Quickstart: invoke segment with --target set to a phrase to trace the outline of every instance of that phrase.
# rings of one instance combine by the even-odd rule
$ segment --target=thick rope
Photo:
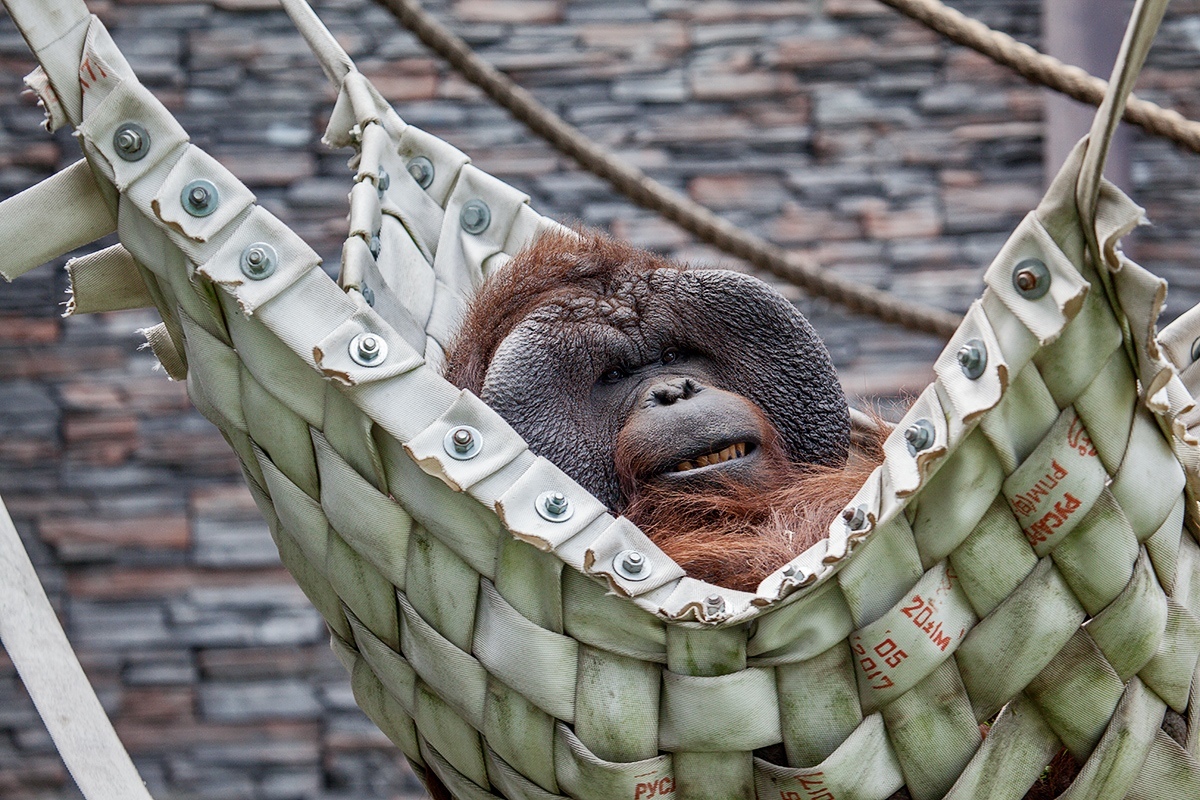
[[[937,0],[879,0],[884,4],[925,25],[958,44],[971,48],[1028,79],[1093,106],[1100,106],[1108,83],[1081,69],[1044,54],[1004,33],[992,29]],[[1200,152],[1200,123],[1189,120],[1178,113],[1130,95],[1123,118],[1151,133],[1171,140],[1195,152]]]
[[[908,328],[949,338],[960,323],[958,314],[902,300],[883,291],[851,281],[732,225],[703,206],[657,182],[638,169],[613,157],[535,99],[532,95],[474,53],[467,44],[423,10],[415,0],[377,0],[426,45],[538,135],[637,204],[662,215],[702,241],[796,285],[815,296],[821,296],[855,311]]]

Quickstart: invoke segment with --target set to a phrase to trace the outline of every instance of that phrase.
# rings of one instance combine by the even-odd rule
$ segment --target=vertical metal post
[[[1112,69],[1132,4],[1129,0],[1042,0],[1042,50],[1065,62],[1079,66],[1094,75],[1107,79]],[[1045,90],[1044,178],[1047,184],[1055,175],[1073,146],[1090,128],[1095,109],[1051,90]],[[1130,132],[1126,126],[1117,130],[1104,175],[1126,191],[1130,190]]]

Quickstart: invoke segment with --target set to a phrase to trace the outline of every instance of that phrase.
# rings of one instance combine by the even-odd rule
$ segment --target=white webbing
[[[87,800],[147,800],[151,798],[84,673],[53,610],[2,500],[0,500],[0,639],[16,667],[64,762]]]
[[[1105,96],[1094,118],[1076,192],[1076,199],[1082,219],[1090,223],[1094,220],[1099,196],[1103,169],[1115,130],[1121,119],[1124,108],[1152,44],[1167,7],[1169,0],[1138,0],[1130,19],[1113,70]]]
[[[281,4],[297,29],[301,34],[320,63],[324,72],[335,88],[340,89],[346,75],[355,68],[348,55],[305,0],[281,0]]]
[[[86,161],[81,159],[70,167],[0,203],[0,276],[10,281],[45,262],[90,243],[116,230],[116,223]]]

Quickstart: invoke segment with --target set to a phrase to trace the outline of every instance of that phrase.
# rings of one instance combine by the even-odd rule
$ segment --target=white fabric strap
[[[152,800],[82,669],[53,610],[2,500],[0,500],[0,640],[9,654],[69,771],[87,800]]]
[[[354,69],[353,62],[348,55],[305,0],[281,0],[282,6],[306,41],[321,65],[324,72],[335,88],[340,89],[347,74]]]
[[[1138,0],[1127,27],[1104,98],[1094,118],[1076,192],[1076,199],[1081,218],[1088,223],[1084,229],[1091,229],[1095,216],[1104,166],[1114,133],[1123,113],[1126,103],[1144,63],[1166,10],[1169,0]]]
[[[115,231],[116,222],[87,162],[82,159],[47,179],[0,203],[0,276],[9,281],[40,265]]]
[[[4,5],[47,75],[68,120],[75,125],[81,120],[81,89],[78,78],[83,41],[91,15],[82,0],[3,0]]]

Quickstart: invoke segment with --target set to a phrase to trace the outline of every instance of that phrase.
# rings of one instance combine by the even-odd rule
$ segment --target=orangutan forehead
[[[592,325],[604,325],[635,337],[640,330],[669,327],[677,323],[675,316],[669,312],[672,298],[679,286],[680,271],[673,269],[659,269],[647,272],[627,272],[605,281],[585,281],[560,288],[547,296],[542,304],[528,318],[548,323]]]

